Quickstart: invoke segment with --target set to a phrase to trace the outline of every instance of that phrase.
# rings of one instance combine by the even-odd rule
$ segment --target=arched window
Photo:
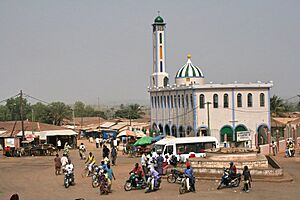
[[[203,94],[201,94],[199,100],[199,107],[200,109],[204,109],[205,102],[205,98]]]
[[[171,97],[167,96],[167,100],[168,108],[170,108],[170,98]]]
[[[151,103],[152,109],[154,107],[153,96],[151,96]]]
[[[175,94],[174,97],[174,107],[177,108],[177,99]]]
[[[157,99],[155,95],[154,100],[155,108],[157,108]]]
[[[224,108],[228,108],[229,107],[228,94],[224,94],[223,99],[223,106]]]
[[[260,107],[264,107],[265,105],[265,97],[264,93],[261,93],[260,96]]]
[[[161,97],[157,96],[158,108],[160,108],[160,98]]]
[[[252,107],[253,106],[253,102],[252,95],[250,92],[247,96],[247,101],[248,107]]]
[[[237,107],[242,107],[242,94],[238,93],[237,96]]]
[[[193,110],[194,106],[193,99],[193,95],[191,93],[190,96],[191,107]]]
[[[184,95],[182,95],[182,105],[183,109],[185,106],[184,99]]]
[[[178,107],[179,109],[181,105],[179,104],[181,104],[180,101],[180,95],[178,95]]]
[[[214,108],[218,108],[218,96],[219,95],[215,94],[213,96],[213,106]]]
[[[173,104],[174,106],[173,101],[173,95],[171,95],[170,98],[171,104],[171,108],[173,108]]]
[[[166,108],[167,107],[166,102],[166,96],[163,96],[164,102],[164,108]]]
[[[187,93],[186,95],[186,106],[188,110],[189,108],[189,98]]]

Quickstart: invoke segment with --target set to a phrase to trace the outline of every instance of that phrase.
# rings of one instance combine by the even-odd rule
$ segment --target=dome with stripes
[[[199,77],[203,78],[204,76],[200,68],[196,66],[193,65],[191,61],[191,56],[190,54],[186,57],[188,58],[187,62],[184,66],[179,69],[176,75],[176,78],[194,78]]]

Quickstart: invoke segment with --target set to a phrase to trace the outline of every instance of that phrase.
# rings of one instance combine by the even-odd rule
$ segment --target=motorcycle
[[[100,177],[100,173],[102,172],[100,172],[98,167],[95,167],[92,177],[92,187],[94,188],[99,187],[100,183],[99,179]]]
[[[184,193],[193,191],[191,186],[190,184],[190,180],[188,176],[184,175],[183,176],[180,187],[179,188],[179,192],[180,194],[184,194]]]
[[[147,185],[143,178],[139,178],[139,176],[132,172],[131,174],[130,172],[130,176],[129,178],[126,182],[124,186],[125,191],[129,191],[133,189],[137,189],[137,190],[141,189],[145,189]],[[133,186],[134,184],[135,181],[135,186]]]
[[[67,188],[71,185],[74,185],[74,175],[73,171],[69,170],[68,170],[64,172],[64,184],[65,188]]]
[[[109,190],[108,180],[107,179],[103,173],[101,173],[99,177],[100,194],[101,195],[108,195],[110,191]]]
[[[183,178],[183,173],[176,169],[171,169],[171,173],[169,175],[168,173],[167,180],[170,184],[171,183],[177,183],[175,182],[181,183]]]
[[[161,180],[160,177],[157,181],[157,185],[155,185],[155,181],[154,176],[150,176],[150,178],[149,176],[146,184],[147,184],[145,191],[145,193],[147,193],[158,190],[160,187]]]
[[[89,171],[89,167],[88,169],[89,164],[87,164],[83,170],[81,174],[82,176],[83,177],[87,177],[91,175],[89,174],[94,174],[95,170],[95,164],[93,164],[92,169],[92,171]]]
[[[241,174],[239,173],[235,174],[237,175],[231,176],[230,177],[230,173],[229,169],[225,168],[224,167],[224,172],[220,182],[217,188],[218,190],[222,188],[223,186],[228,187],[238,187],[240,183],[241,179]]]

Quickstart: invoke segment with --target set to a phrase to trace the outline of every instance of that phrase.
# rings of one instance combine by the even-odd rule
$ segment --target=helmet
[[[186,167],[190,167],[191,166],[190,163],[186,163]]]
[[[232,165],[235,163],[231,161],[229,164]]]

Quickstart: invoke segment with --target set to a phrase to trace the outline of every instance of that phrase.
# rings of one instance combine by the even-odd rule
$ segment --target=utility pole
[[[21,89],[20,94],[20,115],[21,121],[22,135],[22,139],[24,142],[25,138],[24,126],[23,117],[23,94]]]
[[[211,136],[210,123],[210,114],[209,109],[211,102],[207,102],[205,103],[207,106],[207,110],[208,124],[208,135]]]

